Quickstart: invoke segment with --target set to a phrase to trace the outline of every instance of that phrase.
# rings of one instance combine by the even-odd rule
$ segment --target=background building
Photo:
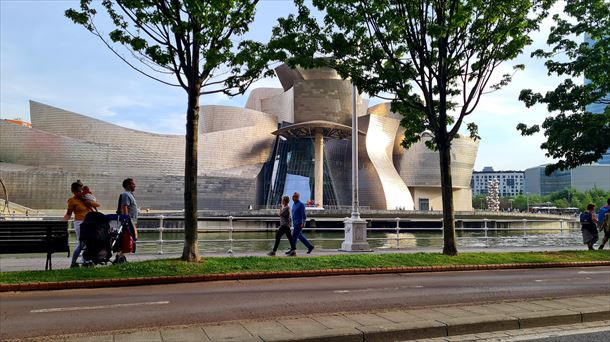
[[[571,170],[563,171],[557,171],[548,176],[544,174],[545,165],[529,168],[525,170],[525,186],[524,191],[530,194],[545,195],[568,188],[572,188],[581,191],[597,188],[610,191],[610,164],[594,164],[592,165],[586,165],[577,167]]]
[[[325,207],[351,206],[351,149],[352,85],[330,69],[295,70],[283,65],[275,69],[282,88],[259,88],[252,91],[244,108],[221,106],[202,106],[200,111],[198,186],[199,209],[244,210],[252,206],[277,206],[281,195],[299,191],[303,201],[312,200]],[[0,177],[7,186],[10,201],[35,209],[57,209],[65,207],[71,183],[78,179],[90,186],[105,210],[114,211],[122,180],[127,177],[135,178],[138,203],[143,208],[179,210],[183,209],[184,136],[156,134],[129,129],[41,103],[30,101],[31,128],[4,121],[0,122]],[[442,210],[439,161],[438,152],[427,149],[423,141],[406,150],[399,146],[406,131],[400,127],[400,117],[390,111],[390,104],[381,104],[368,108],[368,102],[356,96],[360,135],[358,151],[359,157],[360,205],[373,209]],[[452,165],[454,204],[455,210],[471,210],[470,180],[479,143],[463,136],[452,143]]]
[[[524,190],[524,172],[522,171],[509,170],[505,171],[494,171],[493,167],[484,167],[482,171],[474,171],[472,175],[471,186],[473,196],[488,194],[489,181],[496,179],[499,181],[499,195],[503,197],[512,196],[523,194]]]

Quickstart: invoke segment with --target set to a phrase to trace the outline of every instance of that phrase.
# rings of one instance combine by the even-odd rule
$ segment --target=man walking
[[[306,218],[305,205],[299,200],[301,195],[297,192],[295,192],[292,197],[293,202],[292,211],[292,218],[294,227],[293,234],[293,242],[292,244],[293,248],[296,248],[297,239],[303,243],[307,248],[307,254],[310,254],[314,247],[307,239],[302,233],[302,230],[305,226]],[[286,254],[289,255],[296,255],[296,250],[291,248]]]
[[[607,204],[599,210],[598,215],[598,223],[600,226],[600,231],[603,230],[604,232],[604,237],[598,249],[603,249],[606,243],[607,243],[610,238],[610,217],[605,219],[604,221],[604,216],[610,213],[610,198],[607,199]]]
[[[138,216],[138,209],[136,200],[133,193],[135,191],[136,185],[132,178],[127,178],[123,180],[122,185],[125,191],[120,194],[118,203],[117,214],[122,215],[128,215],[130,218],[132,226],[129,232],[124,232],[121,237],[121,249],[116,256],[115,263],[120,263],[126,261],[124,254],[134,252],[134,241],[137,240],[137,232],[136,227]]]

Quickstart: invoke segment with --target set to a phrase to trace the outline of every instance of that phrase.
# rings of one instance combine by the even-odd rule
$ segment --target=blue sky
[[[0,118],[20,118],[29,120],[28,100],[33,100],[132,128],[159,133],[184,134],[186,95],[182,89],[165,86],[135,72],[116,57],[95,37],[83,28],[74,24],[63,15],[64,11],[71,7],[78,7],[78,1],[60,0],[0,0]],[[547,75],[542,62],[529,58],[529,53],[536,48],[543,47],[551,23],[548,19],[543,26],[543,31],[533,35],[534,45],[528,48],[522,56],[502,66],[497,75],[508,72],[515,63],[526,63],[526,70],[517,74],[511,84],[504,89],[484,96],[476,110],[466,121],[479,124],[479,133],[482,138],[474,170],[480,170],[484,166],[492,166],[497,170],[522,169],[550,162],[539,147],[544,140],[541,134],[531,137],[521,137],[515,127],[519,122],[540,123],[549,114],[543,105],[528,109],[517,99],[520,89],[549,90],[559,81]],[[249,37],[264,41],[268,38],[277,18],[293,12],[292,1],[267,0],[261,2]],[[201,105],[218,104],[243,107],[247,94],[232,98],[219,95],[201,97]],[[265,79],[254,84],[252,88],[263,86],[281,87],[277,79]],[[560,11],[562,6],[557,6],[554,11]],[[380,100],[370,99],[373,104]]]

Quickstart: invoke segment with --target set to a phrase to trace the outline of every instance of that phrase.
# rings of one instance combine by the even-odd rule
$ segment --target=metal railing
[[[473,241],[479,242],[480,247],[492,247],[494,241],[505,241],[520,242],[520,246],[525,247],[529,246],[533,240],[544,238],[548,240],[558,241],[561,247],[567,245],[571,240],[575,240],[575,233],[580,231],[578,222],[570,220],[510,219],[475,219],[456,219],[456,240],[460,246],[476,245]],[[443,241],[444,234],[442,218],[376,218],[367,220],[371,223],[382,221],[387,223],[395,220],[395,227],[367,227],[368,241],[379,241],[385,244],[377,248],[389,249],[401,249],[413,247],[413,242],[438,240]],[[270,245],[274,242],[274,237],[268,238],[235,238],[235,233],[274,232],[276,227],[267,227],[249,228],[245,227],[235,228],[236,222],[268,223],[277,221],[277,217],[237,217],[229,216],[223,218],[215,217],[216,225],[212,228],[199,228],[197,233],[227,233],[227,238],[201,240],[207,244],[213,243],[227,245],[224,249],[229,255],[233,255],[235,244],[251,244],[264,242]],[[183,232],[184,228],[178,228],[166,227],[166,222],[171,219],[163,215],[142,217],[147,221],[158,221],[157,227],[138,228],[138,233],[157,233],[157,238],[153,240],[138,240],[138,246],[149,246],[147,253],[165,254],[165,246],[184,244],[184,239],[164,239],[164,233],[176,233]],[[318,232],[341,232],[342,228],[311,227],[303,229],[305,233],[313,231]],[[314,237],[308,239],[313,242],[336,242],[339,246],[344,238],[322,237]],[[13,219],[62,219],[58,217],[30,217],[20,216]],[[375,236],[375,232],[382,232],[387,234],[383,237]],[[175,221],[182,218],[170,217]],[[574,226],[579,228],[570,228],[570,223]],[[227,223],[219,225],[218,221]],[[337,218],[333,221],[344,220]],[[463,235],[470,232],[470,236]],[[409,224],[413,227],[404,227]]]

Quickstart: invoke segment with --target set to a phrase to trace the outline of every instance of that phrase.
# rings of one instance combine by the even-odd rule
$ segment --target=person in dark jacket
[[[279,211],[280,223],[279,229],[276,233],[275,238],[275,242],[272,251],[267,254],[270,256],[275,256],[281,239],[284,234],[285,234],[290,244],[290,250],[294,252],[288,255],[292,256],[296,255],[295,248],[290,228],[291,226],[291,210],[289,205],[290,198],[287,196],[283,196],[281,202],[281,207]]]
[[[293,233],[293,240],[292,249],[285,253],[288,255],[294,254],[295,252],[296,243],[297,239],[303,243],[307,248],[307,254],[311,253],[314,247],[307,239],[302,233],[302,230],[305,226],[306,218],[305,205],[299,200],[301,195],[297,192],[295,192],[292,197],[293,201],[292,212],[292,216],[294,228]]]
[[[581,224],[582,228],[581,229],[583,237],[583,243],[586,244],[589,250],[593,250],[593,245],[597,241],[599,237],[597,227],[597,217],[595,214],[595,204],[588,204],[586,208],[587,211],[581,214],[580,219]]]
[[[600,250],[604,248],[605,244],[607,243],[610,238],[610,223],[608,218],[604,221],[604,216],[609,213],[610,213],[610,198],[608,198],[607,201],[607,205],[599,209],[597,221],[600,226],[600,231],[604,230],[604,237],[599,247]]]

